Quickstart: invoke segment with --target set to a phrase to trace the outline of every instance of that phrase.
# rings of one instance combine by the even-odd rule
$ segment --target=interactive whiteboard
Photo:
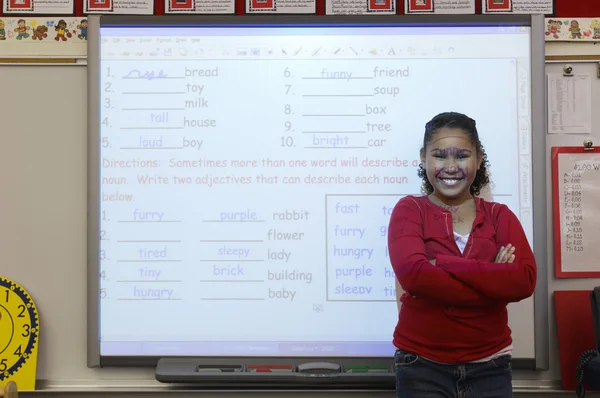
[[[97,271],[99,353],[102,357],[227,356],[292,357],[389,357],[395,352],[390,340],[397,320],[395,281],[387,250],[387,229],[391,210],[402,196],[421,193],[417,170],[425,123],[439,112],[460,111],[475,119],[490,162],[493,183],[486,198],[507,204],[519,217],[533,246],[532,133],[532,43],[531,16],[508,20],[492,17],[453,23],[448,18],[410,24],[409,19],[385,18],[377,22],[363,18],[243,18],[163,20],[100,18],[97,48],[91,43],[90,61],[99,60],[90,76],[90,170],[90,227],[91,267]],[[535,359],[533,297],[509,308],[516,358]]]

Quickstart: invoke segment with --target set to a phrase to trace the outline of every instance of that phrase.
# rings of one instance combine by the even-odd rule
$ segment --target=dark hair
[[[475,121],[464,114],[453,112],[439,113],[426,124],[422,151],[425,153],[427,147],[432,141],[435,135],[440,129],[447,128],[454,128],[463,130],[469,137],[471,141],[477,148],[482,158],[482,162],[480,167],[477,171],[475,178],[470,188],[471,195],[479,195],[483,187],[490,183],[489,172],[489,164],[486,153],[480,141]],[[427,177],[426,170],[421,162],[418,169],[418,175],[422,180],[422,191],[429,196],[433,191],[433,187]]]

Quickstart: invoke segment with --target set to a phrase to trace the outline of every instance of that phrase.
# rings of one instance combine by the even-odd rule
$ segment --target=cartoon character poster
[[[547,18],[546,21],[545,37],[546,41],[600,41],[600,20],[595,18],[560,19],[555,17],[553,18]]]
[[[18,19],[17,21],[17,25],[14,29],[15,34],[16,36],[16,40],[20,40],[29,38],[30,37],[30,33],[31,27],[27,25],[27,23],[25,19]]]
[[[555,39],[559,39],[559,34],[561,33],[562,21],[558,20],[551,19],[547,20],[547,27],[545,33],[546,36],[551,36]]]
[[[576,20],[571,20],[570,24],[569,25],[568,30],[570,33],[569,39],[583,39],[584,37],[583,31],[578,21]]]
[[[592,39],[596,40],[600,40],[600,20],[596,19],[593,19],[590,24],[590,27],[592,35]]]
[[[87,42],[87,32],[88,26],[87,19],[82,19],[78,25],[75,27],[81,32],[76,36],[81,40],[86,40]]]
[[[48,38],[48,30],[49,32],[48,26],[44,24],[44,25],[41,24],[36,26],[32,27],[32,38],[33,40],[42,41],[47,38]]]
[[[27,42],[31,41],[40,42],[46,42],[51,41],[60,43],[75,40],[85,43],[87,40],[87,19],[81,18],[64,17],[55,19],[21,18],[0,18],[0,41],[9,41]]]
[[[57,22],[55,27],[54,28],[56,35],[54,39],[57,41],[61,41],[59,40],[66,41],[72,37],[72,32],[68,29],[67,22],[63,19],[62,19]]]

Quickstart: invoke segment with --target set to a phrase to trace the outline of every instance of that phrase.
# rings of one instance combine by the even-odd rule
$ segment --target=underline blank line
[[[222,259],[218,259],[216,260],[198,260],[201,262],[263,262],[266,261],[261,259],[247,260],[240,260],[234,259],[226,260]]]
[[[302,96],[305,97],[372,97],[375,95],[371,94],[306,94]]]
[[[338,77],[334,78],[324,77],[302,77],[302,79],[309,80],[370,80],[374,78],[372,77],[350,77],[344,76],[346,77]]]
[[[305,146],[304,149],[368,149],[368,147],[354,147],[344,146],[330,147],[322,146],[324,147],[318,146]]]
[[[363,117],[366,115],[364,114],[304,114],[301,116],[306,117]]]
[[[183,281],[179,280],[119,280],[116,282],[121,283],[180,283]]]
[[[259,243],[264,241],[262,240],[201,240],[198,242],[209,243]]]
[[[364,134],[367,132],[365,131],[302,131],[302,134]]]
[[[181,262],[181,260],[117,260],[117,262],[129,262],[133,263],[142,262],[160,262],[164,263],[173,262]]]
[[[201,298],[201,300],[212,301],[251,301],[266,300],[263,298]]]
[[[179,243],[183,241],[179,240],[119,240],[116,242],[121,243]]]
[[[170,150],[183,149],[183,147],[120,147],[120,149],[127,150],[139,150],[137,149],[144,150],[165,150],[169,149]]]
[[[186,109],[184,108],[121,108],[121,110],[126,111],[183,111]]]
[[[178,95],[187,94],[184,92],[122,92],[122,94],[127,95],[164,95],[162,94],[171,95]]]
[[[182,300],[179,298],[120,298],[117,300],[126,301],[175,301]]]
[[[117,222],[124,223],[179,223],[183,221],[175,220],[163,220],[159,221],[155,220],[120,220]]]
[[[232,222],[239,223],[250,223],[263,222],[267,222],[264,220],[202,220],[202,222],[219,222],[228,223]]]
[[[155,127],[149,126],[151,127],[122,127],[119,129],[126,130],[176,130],[183,129],[183,127]]]
[[[139,79],[144,80],[150,80],[148,81],[154,80],[173,79],[183,79],[186,77],[170,77],[166,76],[154,77],[150,78],[143,76],[137,77],[133,76],[129,77],[130,76],[126,76],[121,79],[130,80],[135,80]]]
[[[265,281],[263,280],[200,280],[201,283],[221,283],[223,282],[228,283],[232,282],[237,283],[260,283]]]

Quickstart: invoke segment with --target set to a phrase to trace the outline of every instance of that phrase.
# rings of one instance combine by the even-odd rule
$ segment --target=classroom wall
[[[554,0],[554,14],[562,18],[577,17],[595,17],[600,16],[600,2],[593,0]],[[84,0],[73,0],[73,16],[84,16]],[[165,15],[165,0],[154,0],[154,15]],[[246,0],[235,0],[235,13],[242,16],[245,12]],[[316,0],[316,4],[317,14],[322,15],[325,9],[325,0]],[[478,15],[482,10],[482,1],[476,0],[475,5],[475,10]],[[404,1],[398,1],[397,8],[400,14],[404,13]],[[5,13],[4,16],[16,17],[21,15],[12,13],[10,14]],[[31,14],[23,14],[21,16],[27,17]],[[1,7],[0,9],[0,16],[3,15]]]
[[[0,248],[2,255],[0,273],[21,283],[32,295],[38,306],[41,318],[40,352],[38,374],[39,386],[47,394],[62,396],[66,393],[81,395],[93,392],[103,395],[136,395],[158,393],[165,387],[153,380],[153,369],[87,369],[86,364],[86,271],[86,210],[86,168],[86,114],[73,111],[86,109],[86,67],[77,65],[49,66],[18,66],[0,65],[0,121],[2,142],[0,146],[0,173],[2,184],[2,199],[0,209]],[[552,300],[550,294],[548,323],[550,331],[550,370],[541,372],[515,372],[515,390],[530,394],[546,395],[546,389],[555,387],[560,376]],[[554,43],[547,43],[547,55],[594,55],[600,57],[600,47],[590,43]],[[553,250],[548,257],[550,271],[548,278],[549,291],[572,289],[588,289],[600,284],[600,280],[556,280],[553,275]],[[583,137],[552,136],[547,145],[580,145]],[[379,393],[356,391],[354,397],[395,397],[393,392]],[[548,195],[547,216],[551,220],[551,176],[549,172],[547,178]],[[280,398],[291,398],[307,394],[276,392],[268,395]],[[313,398],[349,396],[338,394],[310,393]],[[230,394],[207,393],[202,396],[225,398]],[[548,247],[552,249],[552,229],[547,230]],[[595,133],[592,139],[600,144],[600,133]],[[264,392],[244,396],[266,396]],[[548,155],[546,169],[550,171],[550,159]]]

